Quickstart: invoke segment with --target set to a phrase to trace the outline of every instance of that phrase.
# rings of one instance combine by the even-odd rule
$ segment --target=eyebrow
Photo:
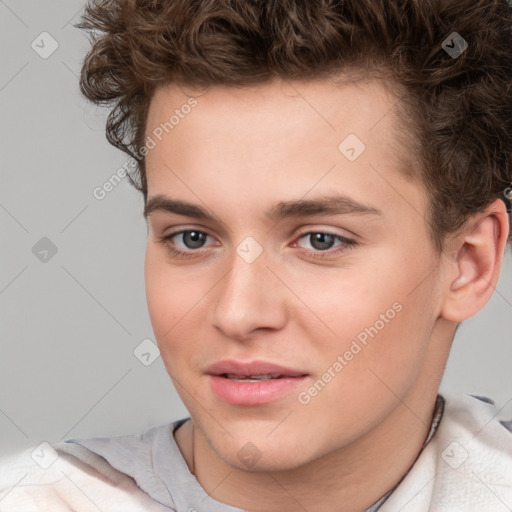
[[[375,207],[358,202],[344,194],[337,194],[306,200],[302,199],[278,202],[265,212],[265,218],[272,222],[276,222],[285,218],[306,217],[318,215],[340,215],[347,214],[383,216],[383,212]],[[217,219],[202,208],[196,205],[159,194],[150,198],[144,209],[144,216],[145,220],[154,212],[161,211],[213,222]]]

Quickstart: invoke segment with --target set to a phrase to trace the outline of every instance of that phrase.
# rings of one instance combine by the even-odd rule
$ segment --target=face
[[[336,86],[326,81],[287,83],[279,80],[246,89],[212,87],[200,93],[169,86],[157,90],[150,107],[147,128],[149,151],[146,158],[148,187],[148,237],[145,272],[148,307],[162,359],[195,424],[219,457],[236,467],[244,468],[244,450],[259,460],[256,469],[273,470],[294,468],[355,442],[383,421],[396,406],[396,396],[404,397],[419,384],[419,376],[424,374],[431,333],[438,315],[440,301],[433,272],[437,257],[429,239],[425,217],[427,198],[421,184],[406,178],[399,170],[404,159],[394,133],[404,128],[393,112],[394,99],[379,82]],[[155,200],[156,195],[191,205],[196,209],[176,208],[176,203]]]

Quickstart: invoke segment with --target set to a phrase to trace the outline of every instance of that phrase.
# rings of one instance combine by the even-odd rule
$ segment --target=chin
[[[276,436],[272,440],[268,434],[268,428],[263,434],[252,433],[249,437],[246,432],[240,431],[239,436],[233,433],[233,437],[225,436],[220,440],[209,441],[210,445],[218,456],[231,466],[240,470],[253,473],[286,471],[295,469],[315,459],[313,453],[308,453],[301,447],[305,444],[292,435]]]

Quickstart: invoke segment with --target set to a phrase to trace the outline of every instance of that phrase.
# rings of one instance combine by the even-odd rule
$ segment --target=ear
[[[506,205],[501,199],[497,199],[483,211],[471,217],[461,233],[460,233],[446,245],[452,248],[446,269],[446,274],[443,304],[440,316],[454,322],[461,322],[473,316],[483,309],[495,290],[499,277],[509,234],[510,225]]]

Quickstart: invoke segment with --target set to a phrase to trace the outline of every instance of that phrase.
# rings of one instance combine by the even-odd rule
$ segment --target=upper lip
[[[223,360],[214,363],[206,368],[206,374],[216,375],[229,374],[244,377],[259,375],[265,375],[274,374],[289,377],[297,377],[307,375],[307,373],[302,371],[289,368],[269,362],[263,361],[257,361],[245,362],[233,360]]]

